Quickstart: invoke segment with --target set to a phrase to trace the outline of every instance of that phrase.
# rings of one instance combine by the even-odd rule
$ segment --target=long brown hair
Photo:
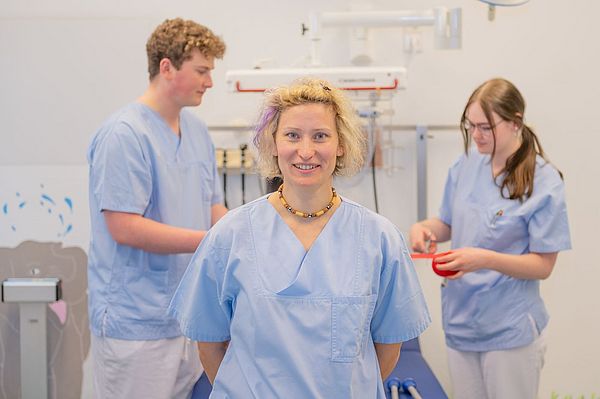
[[[477,102],[481,107],[487,120],[492,128],[494,143],[492,158],[495,154],[496,144],[496,133],[492,112],[496,113],[501,118],[506,121],[513,122],[520,128],[521,139],[521,145],[513,154],[509,156],[504,167],[505,177],[499,185],[502,197],[510,199],[518,199],[522,201],[532,195],[536,160],[537,154],[549,162],[534,131],[524,123],[525,101],[518,89],[510,81],[500,78],[496,78],[487,81],[480,85],[471,95],[464,109],[461,119],[461,130],[463,135],[465,152],[467,153],[471,143],[471,137],[464,127],[467,110],[471,104]],[[562,179],[562,173],[558,171]],[[508,197],[504,193],[508,191]]]

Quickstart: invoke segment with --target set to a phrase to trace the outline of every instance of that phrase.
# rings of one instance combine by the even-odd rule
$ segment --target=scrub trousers
[[[538,391],[541,371],[543,366],[546,349],[545,335],[543,331],[530,345],[507,350],[482,352],[464,352],[448,348],[448,360],[453,388],[453,399],[536,399]]]
[[[123,340],[96,336],[91,333],[91,347],[93,359],[93,375],[95,399],[101,399],[138,398],[151,399],[191,398],[193,387],[203,371],[200,361],[196,344],[183,336],[175,338],[155,340],[139,341]]]

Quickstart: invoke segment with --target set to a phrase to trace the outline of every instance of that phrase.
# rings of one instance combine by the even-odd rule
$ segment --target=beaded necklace
[[[278,195],[280,200],[282,204],[288,211],[294,215],[304,218],[315,218],[319,217],[323,215],[327,212],[333,207],[335,198],[337,197],[337,192],[336,194],[335,188],[332,187],[332,196],[330,201],[325,207],[318,211],[311,213],[303,212],[292,208],[286,200],[283,195],[283,183],[278,189]]]

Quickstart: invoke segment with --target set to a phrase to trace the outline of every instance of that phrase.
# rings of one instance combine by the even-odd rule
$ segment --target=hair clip
[[[332,91],[331,90],[328,86],[324,85],[322,86],[324,90],[328,91]]]

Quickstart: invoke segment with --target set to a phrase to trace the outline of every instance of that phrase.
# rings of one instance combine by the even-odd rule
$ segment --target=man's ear
[[[159,64],[159,73],[163,76],[167,78],[170,78],[176,69],[169,58],[162,58]]]

